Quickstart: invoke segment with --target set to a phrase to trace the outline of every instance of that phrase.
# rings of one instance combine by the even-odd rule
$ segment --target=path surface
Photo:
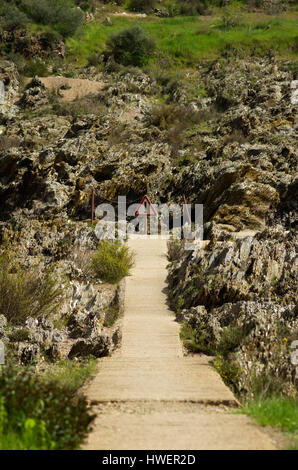
[[[130,240],[129,244],[136,253],[136,265],[126,283],[125,314],[124,312],[122,346],[112,357],[100,360],[97,374],[87,390],[88,399],[93,403],[98,414],[94,429],[85,445],[84,449],[257,449],[273,449],[274,447],[269,437],[249,421],[247,417],[231,413],[230,408],[237,406],[236,399],[209,364],[209,358],[203,355],[184,356],[179,336],[179,325],[175,322],[173,313],[168,309],[166,299],[166,240]]]

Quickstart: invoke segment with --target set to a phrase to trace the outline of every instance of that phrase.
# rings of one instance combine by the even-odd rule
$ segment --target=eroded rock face
[[[270,64],[265,60],[261,60],[256,63],[219,60],[211,65],[206,75],[206,87],[209,98],[205,98],[207,109],[213,106],[207,130],[202,133],[201,140],[204,150],[196,153],[197,162],[182,169],[172,180],[171,197],[180,198],[183,191],[189,202],[198,202],[204,204],[204,222],[213,221],[227,231],[239,231],[245,229],[263,230],[267,225],[278,222],[289,228],[296,223],[294,213],[297,209],[297,155],[296,151],[297,127],[297,107],[293,104],[291,87],[293,75],[289,72],[280,69],[274,61]],[[212,119],[217,119],[217,127],[212,129]]]
[[[170,299],[174,308],[183,296],[185,321],[192,309],[200,309],[200,316],[206,312],[214,340],[218,341],[222,326],[213,325],[213,318],[225,318],[219,309],[224,309],[226,316],[237,305],[243,305],[248,316],[259,308],[265,323],[270,321],[270,311],[290,308],[295,300],[295,254],[297,241],[293,233],[297,220],[297,105],[292,101],[294,74],[270,58],[257,61],[221,59],[199,70],[194,77],[194,85],[204,89],[204,94],[192,92],[190,98],[184,85],[169,90],[167,101],[202,112],[202,120],[186,132],[184,143],[173,158],[173,143],[169,138],[168,129],[152,125],[148,119],[155,99],[162,89],[152,78],[139,70],[115,71],[115,63],[106,63],[106,73],[100,73],[94,66],[81,71],[80,77],[102,82],[103,89],[86,102],[75,103],[83,107],[80,113],[64,107],[59,117],[42,83],[37,79],[33,80],[16,106],[18,113],[0,118],[0,133],[8,140],[0,149],[0,243],[19,253],[20,261],[27,265],[52,266],[67,295],[60,312],[61,319],[66,320],[65,328],[61,328],[62,341],[52,341],[47,350],[50,360],[68,356],[77,357],[92,354],[98,356],[111,352],[119,340],[118,328],[108,329],[104,326],[106,311],[116,303],[114,290],[95,281],[84,266],[84,253],[95,249],[97,245],[96,233],[86,222],[91,216],[91,193],[95,190],[95,205],[106,202],[116,206],[118,195],[126,195],[128,203],[138,203],[147,192],[152,202],[187,202],[204,204],[205,238],[211,240],[206,250],[182,255],[169,272]],[[18,91],[19,79],[14,65],[8,61],[0,65],[0,79],[7,80],[8,95],[13,103]],[[234,241],[231,235],[248,229],[251,236]],[[246,342],[237,362],[248,364]],[[260,372],[265,356],[259,355],[256,359]],[[248,390],[248,377],[238,386]],[[44,342],[48,330],[38,332]],[[73,255],[77,248],[81,262]],[[269,340],[265,351],[271,351]]]
[[[184,322],[195,331],[198,344],[201,344],[202,351],[217,355],[218,368],[222,372],[224,360],[234,365],[234,375],[226,380],[242,395],[255,394],[257,385],[263,380],[267,387],[283,387],[284,391],[293,395],[298,385],[295,365],[291,361],[291,345],[298,334],[298,325],[296,301],[297,271],[297,238],[292,231],[284,232],[283,228],[278,226],[273,229],[267,229],[253,237],[227,241],[221,231],[207,231],[212,238],[206,248],[193,253],[186,252],[179,261],[175,261],[169,269],[169,297],[172,308],[178,311],[177,320]]]
[[[185,306],[190,307],[194,305],[204,305],[209,310],[229,302],[264,299],[269,300],[277,300],[283,304],[295,302],[295,291],[294,286],[297,281],[297,237],[290,232],[286,234],[280,226],[279,230],[267,230],[253,237],[248,237],[235,241],[234,240],[216,242],[213,238],[205,250],[198,249],[197,252],[185,255],[182,261],[171,268],[169,277],[170,297],[172,305],[176,305],[182,292],[190,291],[192,295],[186,296]]]
[[[93,356],[97,358],[107,356],[118,346],[120,339],[120,331],[118,327],[111,333],[99,334],[93,333],[92,338],[86,339],[80,339],[75,343],[70,351],[68,356],[70,359],[84,357]]]

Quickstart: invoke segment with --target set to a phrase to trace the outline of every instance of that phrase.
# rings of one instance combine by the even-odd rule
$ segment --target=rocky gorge
[[[1,249],[17,253],[18,262],[27,266],[37,266],[42,274],[49,266],[63,291],[61,307],[54,318],[28,318],[23,325],[11,326],[1,317],[1,341],[16,344],[19,360],[24,363],[34,362],[42,356],[54,361],[62,357],[103,356],[111,353],[121,339],[118,324],[107,326],[110,313],[121,308],[124,287],[103,284],[86,271],[86,259],[98,244],[90,219],[92,189],[95,193],[95,204],[115,201],[118,195],[126,195],[129,202],[140,200],[145,193],[156,203],[186,201],[204,205],[204,239],[209,241],[206,247],[190,253],[176,246],[179,256],[173,256],[169,270],[169,299],[178,319],[190,328],[200,349],[212,353],[229,333],[233,336],[219,367],[232,358],[235,367],[227,379],[239,393],[251,393],[252,380],[265,376],[279,378],[292,395],[297,385],[296,368],[291,362],[291,342],[297,339],[297,311],[295,306],[297,283],[297,236],[295,232],[297,221],[297,106],[292,98],[296,75],[286,65],[269,58],[253,61],[226,57],[210,62],[193,71],[189,81],[199,84],[195,90],[186,82],[163,83],[151,74],[136,68],[119,69],[109,60],[100,72],[92,66],[80,71],[76,78],[101,83],[101,91],[67,103],[63,99],[63,89],[49,90],[37,76],[23,87],[14,63],[7,61],[0,62],[0,78],[5,85],[6,97],[0,111],[0,192],[1,210],[0,237]],[[15,341],[18,330],[26,330],[25,340]],[[157,102],[159,94],[166,95],[164,104]]]

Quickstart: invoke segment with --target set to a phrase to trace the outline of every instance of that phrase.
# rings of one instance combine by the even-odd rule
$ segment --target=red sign
[[[156,211],[152,205],[147,195],[145,195],[142,199],[140,204],[138,208],[135,212],[135,217],[141,216],[146,217],[157,217],[157,215]],[[144,210],[145,210],[145,212],[141,211]],[[149,213],[148,211],[149,208]]]

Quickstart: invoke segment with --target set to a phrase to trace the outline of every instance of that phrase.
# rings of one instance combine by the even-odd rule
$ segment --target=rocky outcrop
[[[187,88],[187,80],[178,85],[173,82],[159,85],[148,75],[137,69],[122,69],[104,55],[97,59],[102,62],[102,73],[95,67],[88,67],[80,72],[80,77],[99,81],[102,87],[100,92],[66,103],[50,95],[38,79],[33,79],[18,102],[16,115],[1,116],[0,133],[7,140],[0,150],[0,245],[17,251],[24,265],[38,264],[41,269],[50,264],[64,288],[66,297],[57,320],[64,322],[61,341],[52,340],[46,350],[51,361],[61,357],[79,357],[91,354],[97,357],[112,351],[119,340],[118,324],[108,329],[109,310],[119,304],[115,288],[97,283],[88,270],[88,253],[96,248],[97,240],[94,229],[88,223],[91,213],[91,194],[95,191],[95,206],[104,202],[117,206],[117,195],[126,195],[128,203],[139,202],[146,192],[153,202],[197,203],[204,204],[205,239],[211,240],[204,251],[181,252],[169,271],[170,303],[194,329],[209,325],[214,344],[220,343],[223,329],[241,327],[242,317],[236,318],[233,312],[239,307],[245,311],[244,320],[252,315],[255,321],[247,340],[243,337],[232,355],[240,368],[245,371],[237,383],[238,389],[249,391],[250,344],[263,338],[261,331],[270,323],[270,312],[277,312],[275,330],[278,322],[286,324],[289,312],[293,312],[296,276],[295,272],[296,240],[294,230],[297,223],[297,156],[295,152],[297,133],[297,108],[293,100],[295,74],[269,57],[257,61],[223,58],[201,67],[193,74],[191,90]],[[257,375],[275,370],[277,376],[285,376],[288,385],[293,384],[291,364],[286,367],[284,360],[274,360],[271,368],[268,357],[275,357],[270,334],[255,359]],[[176,110],[182,107],[185,120],[178,127],[171,126],[164,117],[162,125],[155,124],[151,116],[160,93],[164,93],[166,102]],[[0,67],[0,79],[7,80],[7,90],[13,100],[18,91],[18,77],[14,66],[9,61]],[[49,332],[44,326],[36,345],[42,349]],[[295,329],[294,323],[289,320],[289,337]],[[187,122],[186,108],[191,110],[191,124]],[[1,327],[0,334],[6,335],[6,330]],[[179,131],[183,138],[177,141]]]
[[[295,224],[295,211],[297,211],[297,177],[296,130],[297,108],[292,101],[292,73],[282,70],[273,62],[270,66],[267,60],[261,60],[256,63],[237,61],[219,60],[212,64],[206,74],[206,86],[208,97],[201,101],[200,106],[209,111],[207,116],[209,131],[205,131],[201,138],[201,144],[205,149],[195,154],[196,163],[187,166],[173,177],[170,197],[178,200],[183,192],[189,202],[204,204],[204,222],[214,221],[225,230],[231,232],[246,229],[261,230],[273,223],[281,223],[288,228]],[[197,139],[197,134],[192,139]]]
[[[65,45],[59,36],[52,32],[45,32],[40,34],[32,35],[25,29],[17,29],[9,31],[0,31],[0,40],[5,46],[7,52],[13,50],[14,52],[19,53],[28,58],[53,57],[57,57],[64,58],[65,52]]]
[[[28,85],[21,98],[17,104],[23,108],[29,108],[34,109],[39,106],[41,106],[48,103],[48,96],[46,92],[44,84],[36,76]]]
[[[295,302],[295,285],[297,281],[297,237],[291,232],[285,233],[281,226],[271,230],[268,229],[254,237],[246,237],[238,240],[218,241],[213,237],[206,248],[185,254],[182,262],[173,264],[169,276],[170,298],[172,306],[177,305],[179,296],[184,292],[191,292],[189,296],[185,295],[185,306],[189,307],[199,305],[203,305],[209,310],[227,303],[242,301],[256,301],[261,298],[270,301],[278,301],[283,304]]]
[[[215,364],[227,382],[232,385],[237,393],[243,396],[260,392],[270,388],[277,392],[282,387],[284,391],[293,396],[298,384],[296,365],[291,362],[292,349],[291,345],[298,335],[298,326],[296,300],[297,272],[297,240],[292,231],[285,233],[281,226],[260,233],[255,236],[236,240],[225,240],[227,234],[220,231],[211,230],[209,225],[210,242],[205,249],[199,249],[195,252],[185,252],[179,261],[174,261],[169,269],[169,298],[172,308],[177,311],[177,320],[183,322],[193,330],[197,348],[203,352],[218,355]],[[233,373],[226,372],[227,364],[233,364]]]

